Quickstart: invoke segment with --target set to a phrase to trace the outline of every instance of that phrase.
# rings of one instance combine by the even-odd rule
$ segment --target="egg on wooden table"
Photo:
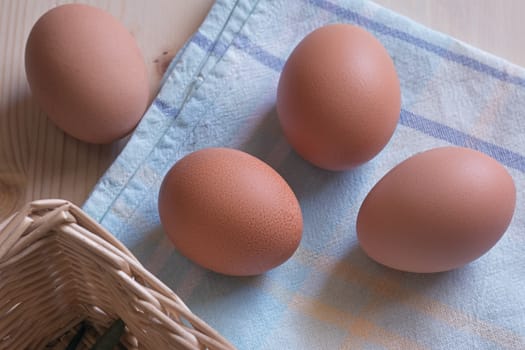
[[[280,76],[277,93],[277,110],[280,122],[287,140],[298,154],[318,167],[330,170],[345,170],[359,165],[371,159],[385,147],[395,130],[399,118],[401,102],[400,85],[394,65],[387,51],[373,35],[359,27],[347,24],[335,24],[318,28],[304,38],[293,51],[287,61]]]
[[[179,252],[196,263],[213,271],[227,275],[246,276],[260,274],[285,262],[296,250],[301,239],[303,224],[301,210],[297,199],[288,184],[277,172],[264,162],[242,151],[225,148],[206,148],[189,154],[177,162],[166,175],[160,188],[158,204],[160,217],[163,228]]]
[[[80,140],[92,143],[108,143],[120,138],[132,131],[144,113],[149,100],[149,90],[147,70],[143,57],[134,39],[124,26],[115,18],[101,9],[81,4],[68,4],[53,8],[44,14],[34,25],[27,40],[25,56],[26,73],[33,97],[52,122],[66,133]]]
[[[464,265],[478,258],[492,248],[503,235],[511,221],[514,212],[516,199],[516,189],[512,178],[505,168],[494,159],[478,151],[460,147],[443,147],[416,154],[398,165],[389,172],[374,186],[365,199],[358,213],[357,228],[358,239],[362,248],[371,258],[384,265],[404,271],[425,273],[447,271]]]

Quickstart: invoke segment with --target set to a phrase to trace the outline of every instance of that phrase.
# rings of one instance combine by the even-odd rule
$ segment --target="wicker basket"
[[[88,349],[116,318],[120,318],[126,323],[126,329],[119,348],[136,349],[235,349],[232,345],[208,325],[193,314],[177,295],[145,269],[131,253],[109,233],[74,205],[64,200],[43,200],[30,203],[22,210],[0,225],[0,349],[18,350],[25,349],[65,349],[81,323],[87,325],[87,331],[78,349]]]

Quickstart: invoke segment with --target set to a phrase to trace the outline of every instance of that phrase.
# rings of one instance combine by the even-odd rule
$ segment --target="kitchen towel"
[[[523,69],[431,30],[367,1],[285,0],[266,1],[244,0],[218,0],[201,27],[170,64],[160,91],[123,151],[98,183],[84,206],[85,210],[127,245],[146,267],[173,289],[194,312],[242,349],[525,349],[525,233],[523,192],[525,176],[525,73]],[[475,262],[454,271],[430,275],[403,273],[375,264],[361,251],[356,240],[355,221],[360,204],[373,185],[394,166],[415,153],[445,145],[466,146],[485,152],[505,165],[515,181],[518,192],[515,216],[506,234],[491,251]],[[304,233],[299,249],[285,264],[258,277],[242,278],[227,277],[204,270],[177,253],[160,227],[157,206],[159,186],[165,174],[176,161],[191,151],[212,146],[221,146],[242,149],[266,161],[286,179],[300,200],[304,218]],[[297,43],[308,33],[324,24],[351,23],[362,27],[374,34],[388,50],[396,66],[402,89],[402,109],[399,124],[389,144],[376,158],[356,169],[343,172],[324,171],[309,164],[292,151],[283,137],[275,111],[276,87],[284,62]]]

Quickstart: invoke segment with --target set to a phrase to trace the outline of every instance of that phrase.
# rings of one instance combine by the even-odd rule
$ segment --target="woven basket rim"
[[[191,311],[177,294],[141,265],[138,260],[124,245],[102,226],[90,217],[77,206],[67,200],[57,199],[48,199],[29,202],[19,211],[0,224],[0,274],[13,263],[36,250],[44,239],[57,235],[63,239],[78,245],[116,271],[123,288],[137,296],[138,303],[161,324],[162,328],[183,348],[192,350],[205,349],[230,350],[235,349],[233,345]],[[0,350],[2,347],[2,333],[0,329]]]

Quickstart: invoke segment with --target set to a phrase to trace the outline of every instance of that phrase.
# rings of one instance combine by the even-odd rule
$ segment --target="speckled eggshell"
[[[404,271],[425,273],[446,271],[462,266],[478,258],[488,251],[501,238],[511,221],[514,212],[516,199],[516,189],[512,178],[505,168],[494,159],[478,151],[460,147],[443,147],[417,154],[401,163],[385,175],[373,188],[363,202],[358,215],[357,224],[357,232],[361,247],[371,258],[384,265]]]
[[[201,266],[222,274],[244,276],[260,274],[283,263],[295,252],[301,239],[303,223],[299,204],[292,190],[282,177],[266,163],[242,151],[224,148],[207,148],[192,153],[179,160],[166,175],[159,192],[159,212],[162,225],[166,233],[179,251],[188,258]]]
[[[395,130],[399,118],[401,102],[400,85],[393,62],[385,48],[374,36],[362,28],[347,24],[335,24],[318,28],[304,38],[293,51],[287,60],[280,77],[277,94],[277,109],[280,122],[287,140],[298,154],[318,167],[330,170],[345,170],[359,165],[371,159],[385,147]]]
[[[95,143],[108,143],[124,136],[133,130],[145,111],[149,100],[149,90],[147,70],[143,57],[134,39],[124,26],[107,12],[91,6],[80,4],[69,4],[53,8],[43,15],[35,24],[31,31],[26,44],[25,61],[27,78],[34,98],[52,122],[69,135],[86,142]]]

